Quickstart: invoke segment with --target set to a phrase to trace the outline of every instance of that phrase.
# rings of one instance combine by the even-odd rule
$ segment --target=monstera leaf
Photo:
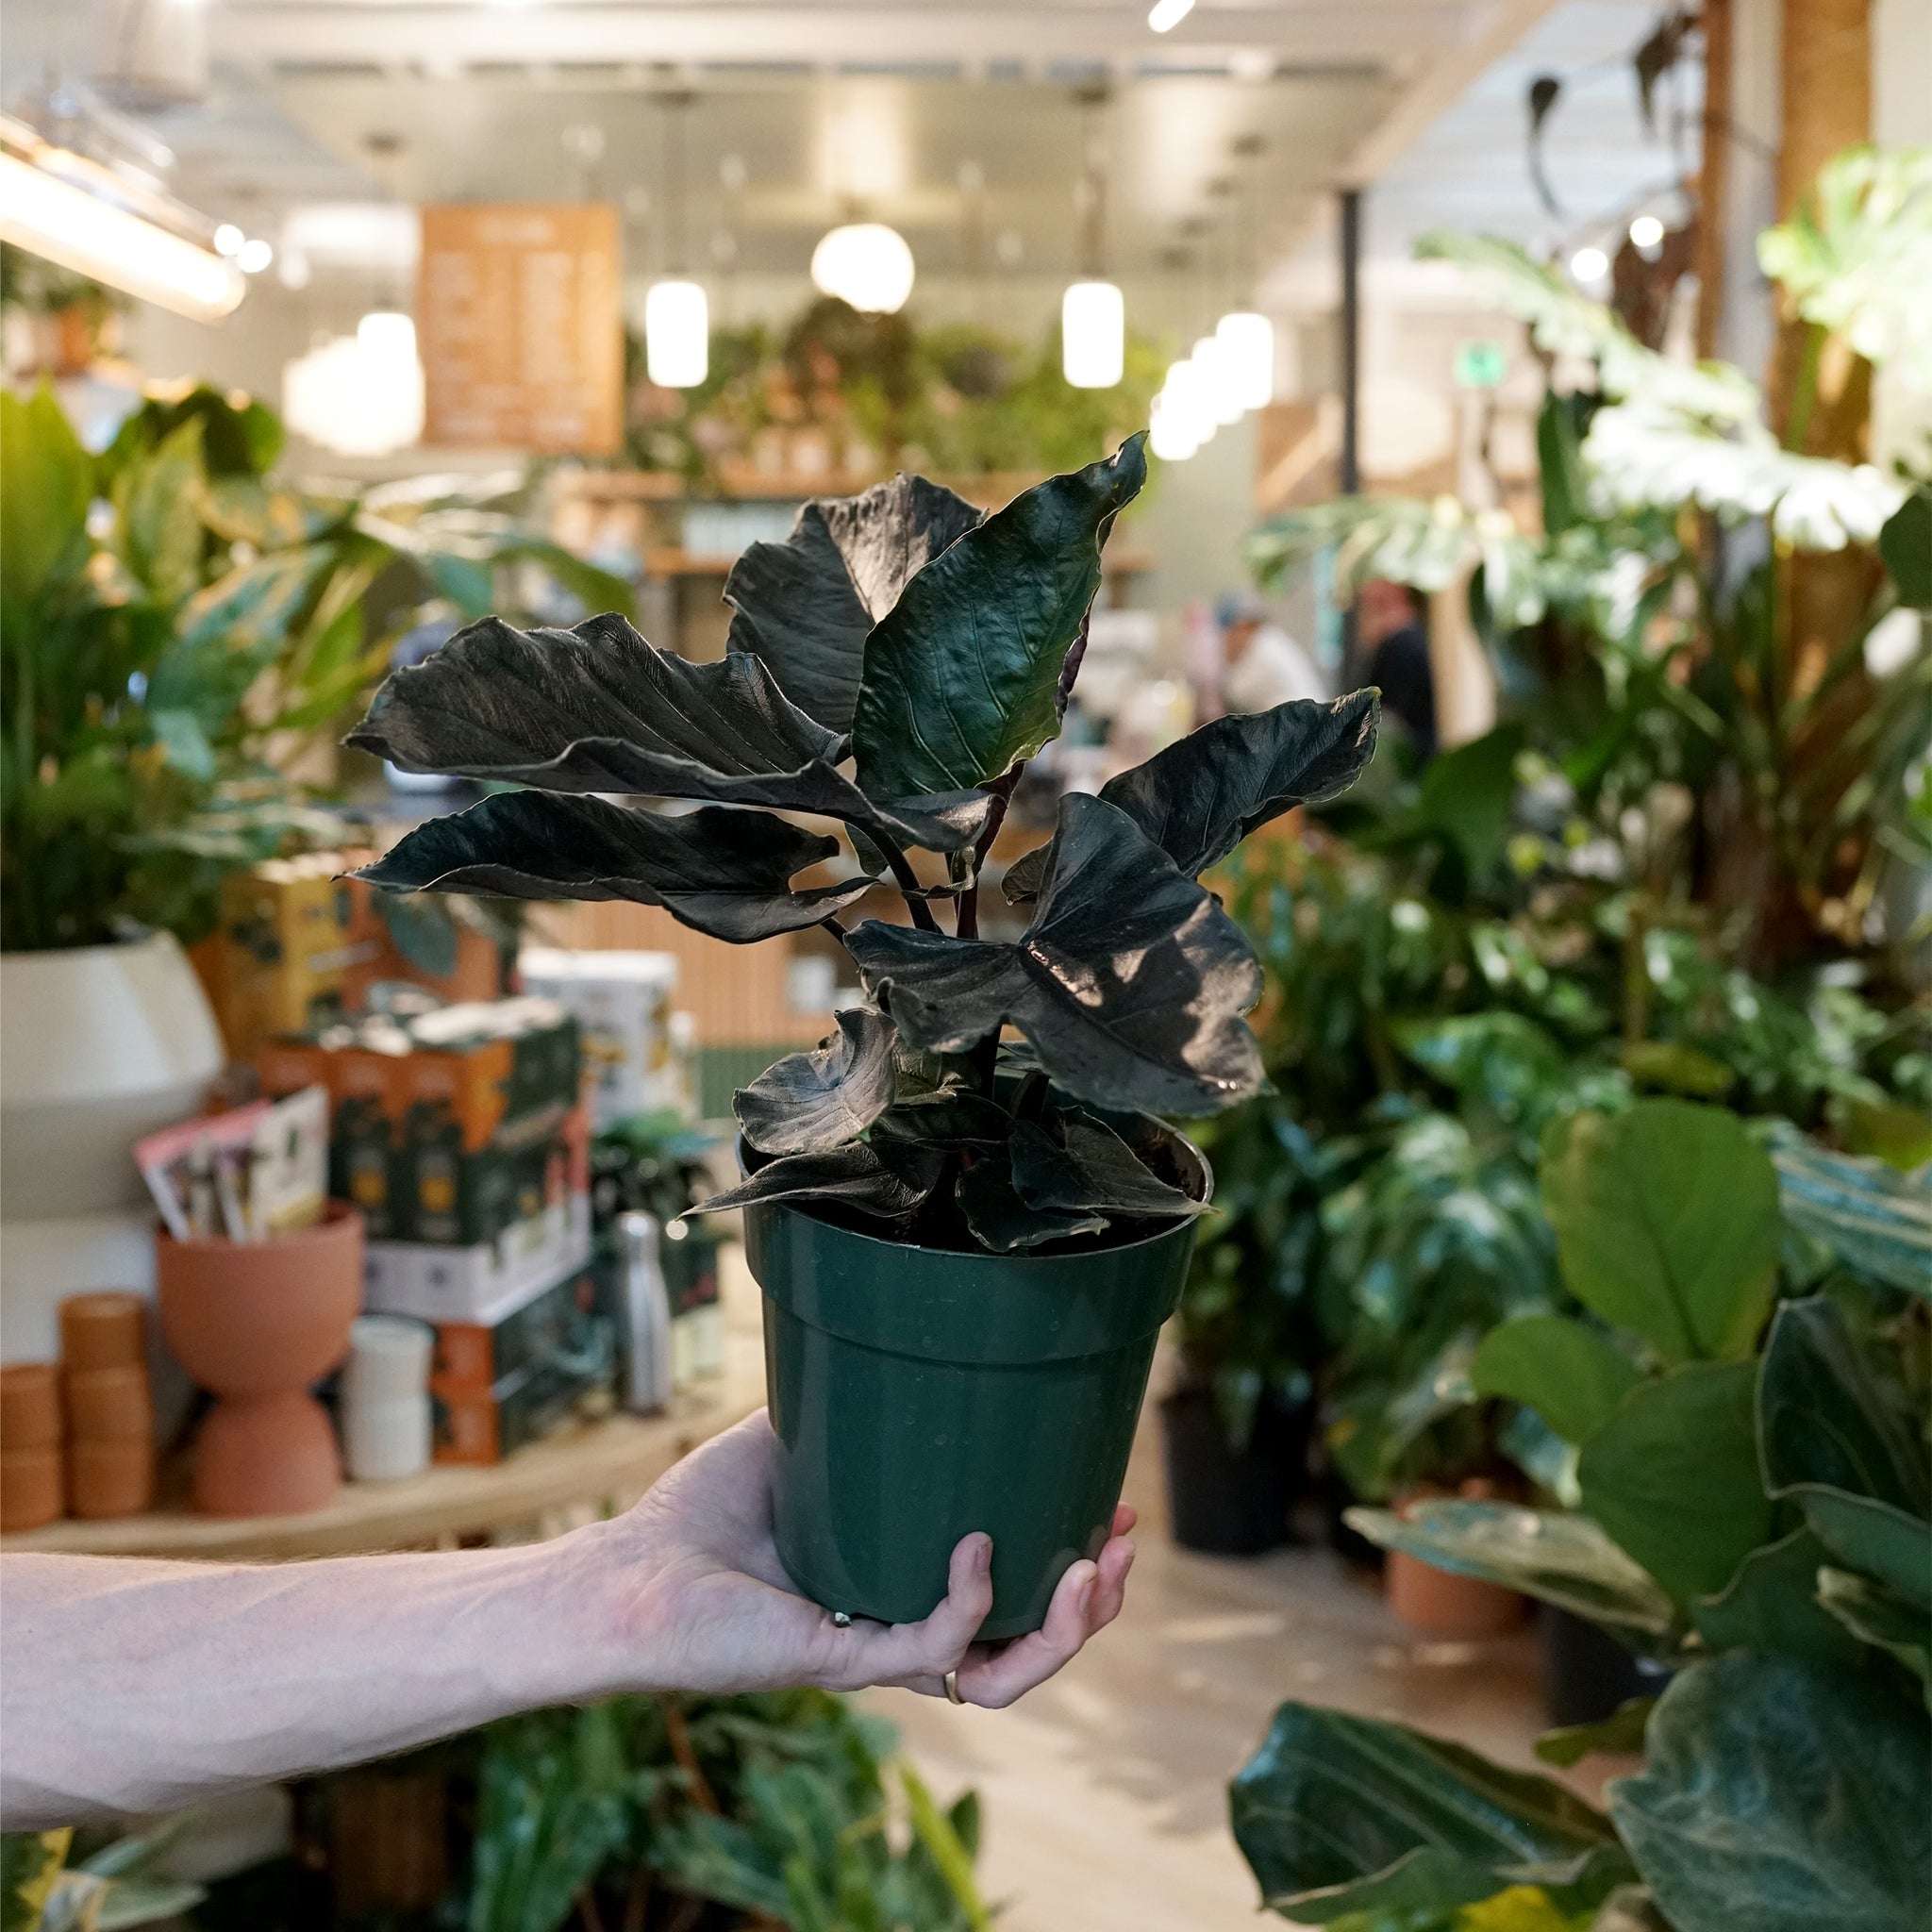
[[[787,883],[795,872],[837,855],[837,841],[805,831],[771,814],[710,807],[678,816],[615,806],[604,800],[524,791],[491,795],[461,813],[428,822],[407,834],[388,855],[356,875],[390,891],[438,891],[525,899],[624,900],[664,907],[694,929],[729,941],[745,942],[812,925],[862,896],[871,882],[863,878],[793,892]]]
[[[1611,1815],[1658,1907],[1678,1932],[1920,1932],[1932,1894],[1932,1739],[1922,1708],[1885,1693],[1863,1676],[1792,1658],[1740,1649],[1681,1673],[1669,1687],[1649,1721],[1645,1769],[1610,1786]]]
[[[1373,755],[1379,714],[1379,693],[1368,689],[1326,704],[1298,699],[1257,714],[1225,716],[1203,726],[1108,783],[1098,795],[1124,812],[1187,877],[1194,877],[1224,858],[1254,829],[1297,806],[1324,802],[1354,784]],[[1035,898],[1051,858],[1044,845],[1018,859],[1007,873],[1002,888],[1009,903],[1024,904]]]
[[[788,1056],[734,1096],[733,1108],[752,1146],[774,1155],[823,1154],[857,1139],[891,1106],[895,1094],[894,1030],[890,1019],[866,1009],[850,1009],[834,1015],[839,1031],[814,1051]]]
[[[792,704],[827,728],[842,733],[851,731],[866,636],[893,608],[908,579],[983,519],[984,512],[940,485],[902,474],[855,498],[808,502],[784,543],[755,542],[742,554],[726,581],[724,596],[736,608],[727,647],[761,658]]]
[[[391,674],[348,742],[411,771],[516,781],[560,792],[626,792],[814,812],[852,821],[902,841],[941,850],[959,850],[975,840],[992,801],[977,791],[923,798],[900,811],[883,794],[869,799],[835,768],[850,750],[846,741],[792,705],[758,658],[741,652],[701,665],[651,646],[621,617],[606,614],[572,629],[521,632],[495,617],[469,626],[422,664]]]
[[[1112,458],[1038,485],[958,540],[907,583],[896,603],[866,638],[852,729],[858,784],[869,798],[887,801],[960,791],[997,779],[1057,734],[1065,699],[1060,677],[1100,582],[1100,549],[1116,512],[1138,492],[1145,478],[1144,434],[1136,434]]]
[[[761,1166],[740,1184],[688,1210],[697,1216],[761,1203],[792,1200],[833,1201],[879,1220],[901,1220],[914,1212],[934,1190],[944,1163],[938,1149],[908,1144],[876,1147],[868,1141],[855,1141],[822,1152],[781,1156]]]
[[[1241,1017],[1260,994],[1260,973],[1239,928],[1204,889],[1183,877],[1121,810],[1095,796],[1074,794],[1060,802],[1056,858],[1032,922],[1017,944],[966,941],[868,920],[845,941],[865,983],[913,1045],[941,1054],[965,1051],[1010,1022],[1030,1041],[1044,1069],[1068,1092],[1105,1106],[1198,1114],[1224,1108],[1254,1091],[1262,1076],[1258,1050]]]
[[[1228,1788],[1234,1834],[1271,1907],[1297,1923],[1322,1924],[1371,1912],[1406,1924],[1405,1911],[1444,1914],[1517,1885],[1541,1885],[1557,1893],[1567,1909],[1587,1909],[1629,1873],[1608,1820],[1548,1777],[1502,1769],[1462,1747],[1389,1723],[1291,1702],[1279,1707],[1263,1746]]]

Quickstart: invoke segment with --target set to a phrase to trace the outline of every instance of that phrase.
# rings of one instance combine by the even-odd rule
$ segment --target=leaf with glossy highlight
[[[1562,1440],[1580,1446],[1606,1423],[1623,1397],[1641,1379],[1639,1370],[1607,1337],[1573,1318],[1548,1314],[1524,1316],[1503,1324],[1486,1335],[1470,1366],[1471,1383],[1478,1395],[1509,1399],[1532,1407]]]
[[[413,828],[382,858],[355,875],[386,890],[476,893],[515,899],[619,901],[662,906],[693,929],[736,943],[808,927],[861,897],[871,883],[862,879],[792,891],[791,875],[839,852],[836,840],[803,830],[767,813],[708,808],[675,815],[612,805],[602,799],[521,791],[491,795],[461,812]]]
[[[813,1051],[787,1056],[733,1096],[733,1109],[751,1145],[773,1155],[823,1153],[852,1141],[872,1125],[892,1102],[896,1085],[891,1022],[868,1009],[848,1009],[834,1014],[837,1031]]]
[[[1010,1144],[1013,1187],[1028,1206],[1040,1210],[1068,1211],[1095,1210],[1111,1217],[1184,1217],[1205,1211],[1207,1205],[1159,1178],[1119,1136],[1099,1121],[1072,1114],[1058,1121],[1058,1138],[1043,1124],[1023,1120],[1013,1126]]]
[[[1099,585],[1101,548],[1115,513],[1138,492],[1145,478],[1144,432],[1130,437],[1114,457],[1030,489],[954,542],[906,584],[893,608],[867,636],[852,729],[859,787],[874,800],[899,800],[974,787],[998,778],[1057,734],[1061,715],[1060,675]]]
[[[1373,756],[1379,715],[1379,692],[1367,689],[1328,703],[1298,699],[1257,714],[1225,716],[1205,724],[1105,785],[1098,795],[1125,812],[1186,876],[1194,877],[1227,857],[1252,831],[1295,807],[1327,801],[1356,782]],[[1009,904],[1024,904],[1036,896],[1049,862],[1048,847],[1041,845],[1014,862],[1007,871],[1002,889]]]
[[[1241,1016],[1259,997],[1260,974],[1241,930],[1205,890],[1182,876],[1123,813],[1096,797],[1073,793],[1060,802],[1056,860],[1030,924],[1017,944],[964,941],[868,920],[847,935],[847,945],[866,985],[912,1045],[941,1053],[963,1052],[1010,1022],[1030,1041],[1047,1073],[1066,1091],[1103,1106],[1186,1115],[1220,1110],[1251,1093],[1262,1078],[1258,1049]]]
[[[984,518],[984,512],[941,486],[904,473],[853,498],[808,501],[783,543],[754,542],[742,553],[727,578],[724,596],[736,608],[727,648],[761,658],[791,702],[821,724],[840,733],[851,731],[866,636],[894,607],[908,580]]]

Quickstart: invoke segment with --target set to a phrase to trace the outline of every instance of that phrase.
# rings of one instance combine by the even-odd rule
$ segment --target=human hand
[[[770,1475],[773,1431],[762,1408],[679,1462],[625,1516],[588,1533],[615,1566],[620,1636],[631,1688],[724,1692],[809,1685],[841,1691],[889,1684],[941,1696],[947,1673],[956,1671],[958,1694],[967,1703],[1002,1708],[1058,1671],[1120,1611],[1135,1549],[1128,1537],[1136,1512],[1122,1505],[1098,1561],[1077,1560],[1059,1581],[1041,1629],[1000,1645],[973,1641],[992,1603],[990,1537],[966,1536],[953,1551],[946,1599],[922,1623],[891,1626],[858,1619],[843,1628],[823,1608],[800,1596],[783,1569],[774,1541]]]

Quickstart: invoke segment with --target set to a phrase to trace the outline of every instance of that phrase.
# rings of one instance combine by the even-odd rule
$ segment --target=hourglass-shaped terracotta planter
[[[193,1495],[197,1509],[221,1516],[291,1514],[320,1507],[341,1485],[341,1465],[328,1416],[308,1390],[343,1358],[363,1292],[363,1222],[355,1208],[331,1202],[324,1221],[310,1228],[252,1243],[157,1236],[157,1288],[161,1327],[171,1349],[195,1379],[219,1398],[197,1437]]]

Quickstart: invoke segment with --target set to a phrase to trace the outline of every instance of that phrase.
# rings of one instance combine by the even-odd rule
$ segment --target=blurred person
[[[1424,602],[1419,591],[1386,579],[1373,579],[1361,585],[1357,604],[1360,646],[1366,659],[1366,682],[1381,688],[1384,709],[1400,719],[1409,732],[1419,763],[1426,763],[1438,750],[1436,705]]]
[[[1134,1511],[1122,1506],[1097,1560],[1074,1561],[1059,1581],[1041,1630],[997,1645],[974,1641],[992,1601],[991,1538],[970,1534],[952,1552],[946,1596],[923,1623],[893,1626],[839,1617],[800,1596],[778,1559],[772,1528],[772,1428],[762,1409],[682,1459],[628,1512],[542,1542],[514,1547],[252,1565],[16,1553],[0,1557],[5,1623],[0,1676],[0,1828],[14,1832],[180,1808],[231,1790],[384,1757],[523,1710],[640,1690],[720,1694],[808,1685],[842,1691],[887,1684],[988,1707],[1004,1707],[1056,1673],[1121,1610]]]
[[[1221,695],[1228,712],[1256,713],[1296,699],[1326,700],[1331,694],[1311,656],[1274,617],[1265,603],[1252,593],[1224,597],[1218,609],[1224,662]]]

